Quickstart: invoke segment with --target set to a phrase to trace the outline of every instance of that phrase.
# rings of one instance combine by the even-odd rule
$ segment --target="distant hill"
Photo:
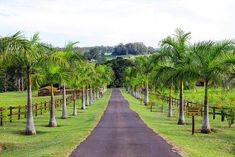
[[[110,60],[112,58],[116,58],[116,56],[126,56],[135,55],[150,54],[155,52],[159,49],[156,49],[152,47],[148,46],[150,47],[145,46],[144,43],[140,42],[135,42],[133,43],[129,43],[125,44],[121,43],[119,45],[113,46],[103,46],[85,47],[77,47],[76,50],[81,53],[89,60],[96,60],[100,63],[103,63],[107,60],[106,59]]]

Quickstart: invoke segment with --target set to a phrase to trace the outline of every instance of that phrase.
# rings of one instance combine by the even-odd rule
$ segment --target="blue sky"
[[[41,40],[52,44],[56,46],[62,46],[71,41],[80,41],[79,46],[110,45],[116,45],[121,42],[125,43],[141,41],[150,46],[158,47],[159,41],[168,35],[173,34],[175,29],[179,27],[185,30],[192,32],[192,42],[211,39],[215,40],[230,39],[235,38],[235,21],[233,16],[235,15],[235,0],[0,0],[0,36],[8,35],[20,30],[28,37],[32,36],[35,32],[40,32]]]

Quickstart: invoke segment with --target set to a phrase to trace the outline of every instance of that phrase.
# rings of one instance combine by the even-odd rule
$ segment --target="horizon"
[[[18,31],[23,31],[26,37],[30,38],[34,33],[39,32],[41,41],[51,44],[58,47],[62,47],[70,41],[81,41],[76,45],[79,47],[90,47],[103,45],[106,46],[114,46],[120,43],[138,42],[142,42],[147,46],[157,48],[160,41],[167,36],[174,34],[175,28],[181,28],[192,33],[191,38],[192,42],[204,40],[213,40],[234,39],[235,35],[235,22],[233,22],[232,17],[235,13],[233,6],[235,6],[235,2],[231,0],[209,0],[205,1],[201,0],[176,0],[156,1],[150,0],[147,2],[143,0],[118,0],[91,0],[87,1],[81,0],[77,1],[69,0],[68,1],[58,0],[49,1],[43,0],[37,1],[23,0],[14,0],[10,1],[4,0],[0,0],[0,18],[1,22],[0,31],[1,36],[13,34]]]

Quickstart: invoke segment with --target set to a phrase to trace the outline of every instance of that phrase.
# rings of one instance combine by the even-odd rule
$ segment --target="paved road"
[[[172,151],[172,147],[166,143],[163,139],[146,126],[136,113],[128,107],[128,103],[123,97],[118,89],[113,89],[112,95],[107,108],[101,120],[97,126],[92,132],[90,136],[83,142],[72,152],[71,157],[178,157],[181,156]]]

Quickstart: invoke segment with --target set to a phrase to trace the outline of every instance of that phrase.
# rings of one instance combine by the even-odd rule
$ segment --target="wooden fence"
[[[225,107],[221,107],[209,106],[209,114],[212,114],[213,115],[213,119],[215,119],[216,115],[220,115],[221,117],[221,121],[224,121],[227,114],[227,111],[231,109],[232,109],[234,108]],[[204,111],[203,104],[196,103],[188,100],[184,100],[184,111],[186,111],[187,107],[196,107],[200,108],[201,114],[202,117]],[[157,97],[163,101],[167,102],[168,104],[169,100],[169,97],[167,96],[160,95],[156,95]],[[177,98],[172,97],[171,99],[172,103],[172,105],[174,105],[178,107],[179,103],[179,99]]]
[[[10,106],[6,108],[2,107],[0,109],[0,125],[1,127],[4,123],[9,121],[10,123],[14,121],[12,120],[19,120],[23,118],[26,118],[27,112],[27,105],[20,105],[18,106]],[[33,114],[36,118],[39,115],[41,115],[46,112],[49,111],[50,105],[50,100],[42,102],[39,103],[36,103],[32,105],[33,109]],[[60,107],[62,105],[63,99],[55,99],[54,102],[56,108]],[[67,102],[68,103],[72,102],[74,98],[74,95],[71,95],[66,98]],[[76,98],[78,99],[80,95],[80,93],[78,90],[76,93]]]

